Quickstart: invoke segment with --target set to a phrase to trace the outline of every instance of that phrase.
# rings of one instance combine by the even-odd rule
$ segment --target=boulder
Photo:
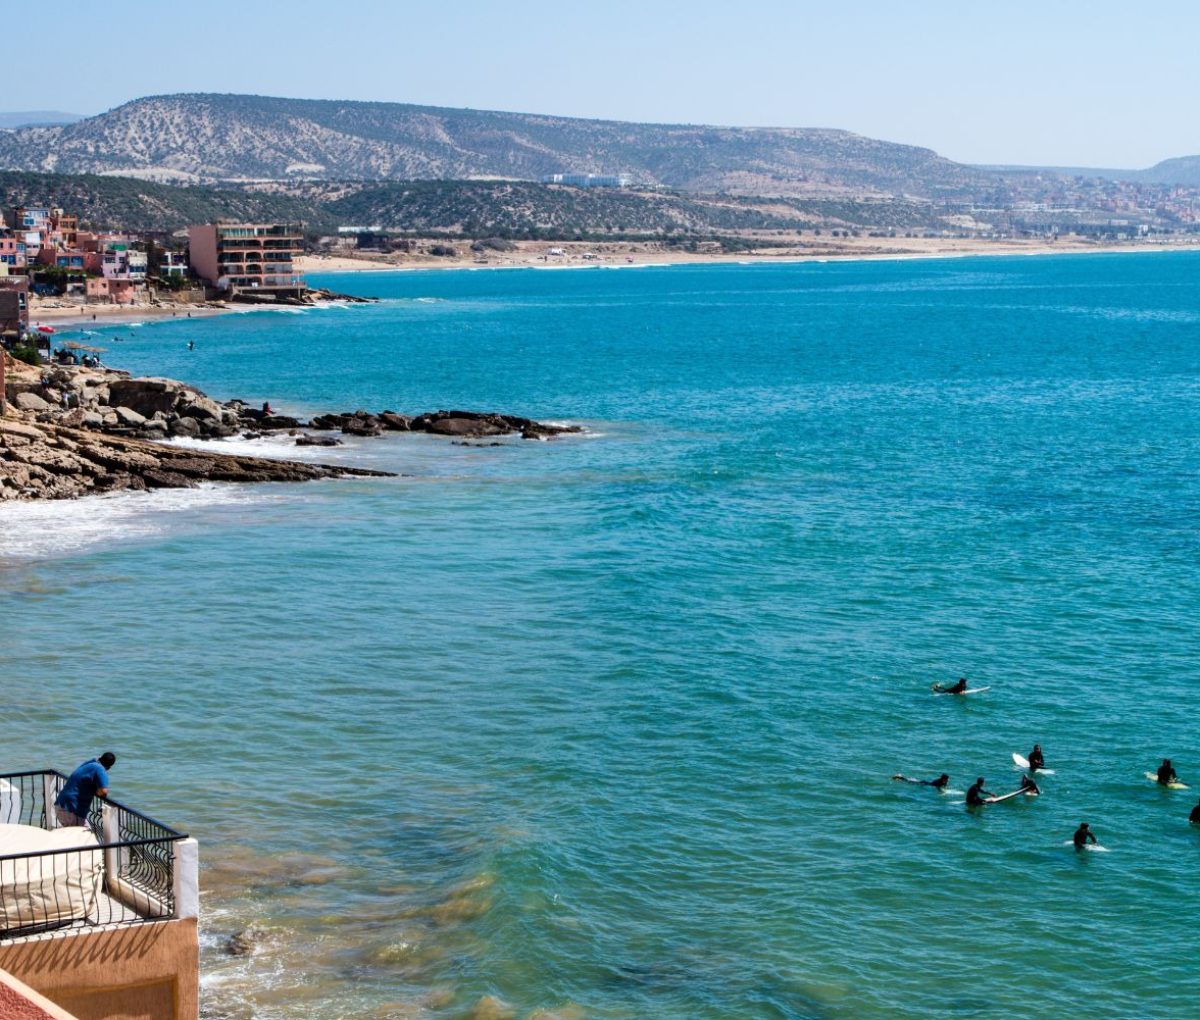
[[[199,422],[196,418],[188,416],[177,418],[170,426],[170,431],[172,435],[179,436],[188,436],[190,437],[199,435],[201,426]]]
[[[388,411],[380,412],[378,419],[387,430],[398,431],[411,431],[412,421],[410,417],[398,414]]]
[[[16,394],[12,402],[19,410],[33,412],[50,411],[54,406],[36,393],[30,391]]]
[[[356,414],[345,421],[341,427],[341,431],[345,434],[360,436],[377,436],[384,430],[378,420],[369,415],[361,416]]]
[[[454,417],[447,417],[434,420],[428,424],[427,431],[433,434],[466,437],[476,437],[506,434],[512,430],[506,425],[480,418]]]
[[[115,409],[115,414],[118,422],[121,426],[130,427],[138,427],[144,425],[147,419],[144,415],[124,405],[118,405]]]
[[[342,441],[334,437],[326,436],[321,436],[301,435],[296,440],[296,446],[332,447],[342,445]]]
[[[300,424],[299,420],[293,417],[282,415],[266,415],[259,418],[257,422],[257,428],[265,430],[283,430],[297,428]]]

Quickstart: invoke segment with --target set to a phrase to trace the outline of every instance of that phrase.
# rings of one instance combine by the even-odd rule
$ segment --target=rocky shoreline
[[[343,441],[338,436],[374,437],[389,432],[420,432],[462,440],[510,435],[538,441],[583,431],[577,426],[557,426],[509,415],[459,410],[443,410],[411,416],[387,410],[375,414],[362,410],[317,416],[308,421],[249,406],[239,399],[222,403],[179,381],[163,378],[135,378],[113,369],[55,365],[35,368],[6,360],[8,411],[0,420],[0,500],[59,499],[112,491],[191,487],[202,481],[248,482],[293,481],[356,476],[386,476],[390,473],[340,466],[209,452],[163,443],[170,438],[220,439],[285,434],[295,437],[296,446],[337,446]]]

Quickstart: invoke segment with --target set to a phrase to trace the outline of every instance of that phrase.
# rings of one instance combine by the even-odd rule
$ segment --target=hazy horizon
[[[501,8],[469,0],[449,14],[363,0],[346,19],[330,20],[327,5],[295,0],[290,21],[256,8],[241,11],[238,28],[168,7],[160,10],[153,25],[115,21],[99,8],[71,14],[72,27],[99,53],[152,54],[123,66],[123,73],[89,81],[87,104],[80,104],[78,86],[16,79],[7,91],[5,106],[14,111],[60,109],[91,116],[143,96],[184,92],[215,92],[468,108],[636,122],[842,129],[873,138],[925,147],[963,163],[1140,169],[1166,159],[1200,152],[1187,112],[1195,91],[1190,41],[1200,29],[1200,8],[1173,1],[1156,7],[1154,25],[1138,24],[1139,46],[1131,47],[1128,9],[1109,1],[1047,9],[1025,0],[1007,5],[1002,18],[988,9],[965,9],[937,0],[913,10],[859,0],[830,11],[816,5],[754,0],[736,6],[705,0],[682,7],[638,6],[627,0],[611,0],[600,17],[590,8],[549,8],[518,0]]]

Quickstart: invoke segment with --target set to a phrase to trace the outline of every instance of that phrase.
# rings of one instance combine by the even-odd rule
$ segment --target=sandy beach
[[[513,252],[471,252],[469,239],[454,244],[457,256],[434,256],[419,249],[446,242],[418,242],[418,252],[311,255],[297,259],[297,268],[304,273],[477,268],[552,268],[647,265],[749,264],[843,260],[886,260],[943,258],[988,255],[1040,255],[1082,253],[1200,250],[1200,241],[1157,240],[1099,243],[1075,237],[1049,242],[1043,239],[990,241],[972,238],[806,238],[795,245],[753,249],[742,252],[697,253],[678,250],[658,242],[566,242],[518,241]]]
[[[69,303],[60,299],[52,299],[48,302],[34,297],[30,303],[30,325],[44,324],[85,328],[88,323],[106,324],[117,324],[155,319],[186,318],[199,318],[220,314],[230,309],[217,305],[168,305],[155,304],[109,305]]]

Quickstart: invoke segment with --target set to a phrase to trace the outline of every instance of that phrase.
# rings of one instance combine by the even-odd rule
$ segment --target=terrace
[[[98,926],[139,924],[178,917],[182,905],[193,911],[196,892],[196,845],[184,834],[112,799],[94,801],[86,827],[59,828],[53,804],[67,777],[54,769],[0,775],[0,942],[47,933],[62,934]]]
[[[195,839],[111,798],[94,801],[85,826],[60,827],[54,803],[67,778],[56,769],[0,774],[0,1017],[11,999],[45,997],[49,1008],[12,1015],[100,1017],[153,1017],[157,1020],[195,1020],[198,1013],[198,850]]]

